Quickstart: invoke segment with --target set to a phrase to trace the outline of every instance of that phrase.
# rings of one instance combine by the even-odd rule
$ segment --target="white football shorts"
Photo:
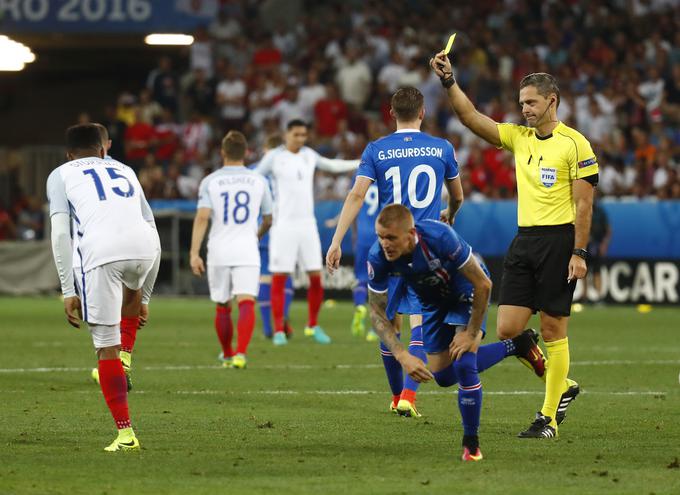
[[[322,270],[322,256],[320,239],[316,222],[312,220],[293,223],[289,222],[282,222],[271,228],[269,246],[269,272],[274,273],[293,273],[298,262],[302,270],[306,272]]]
[[[132,290],[137,290],[141,288],[154,263],[153,259],[148,260],[124,260],[108,263],[94,268],[84,273],[76,274],[79,278],[80,294],[83,320],[91,324],[108,325],[118,325],[121,319],[121,310],[123,294],[122,285]]]
[[[222,304],[230,300],[237,295],[250,295],[256,297],[258,293],[259,287],[260,266],[255,265],[247,266],[217,266],[208,264],[207,271],[211,301]]]

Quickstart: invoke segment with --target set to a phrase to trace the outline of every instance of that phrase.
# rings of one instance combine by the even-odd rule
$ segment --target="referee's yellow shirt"
[[[534,128],[513,124],[497,124],[503,148],[514,153],[518,193],[518,225],[522,227],[556,225],[575,223],[575,206],[572,194],[572,181],[599,173],[598,163],[590,144],[582,134],[560,122],[548,137],[537,137]]]

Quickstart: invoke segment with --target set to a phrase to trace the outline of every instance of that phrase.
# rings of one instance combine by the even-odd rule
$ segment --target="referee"
[[[578,132],[556,119],[561,93],[554,77],[545,73],[528,74],[520,83],[519,101],[527,126],[503,123],[499,124],[477,110],[457,84],[447,55],[440,51],[431,61],[431,66],[446,88],[449,100],[460,121],[473,132],[494,146],[508,150],[514,154],[518,193],[518,233],[505,256],[497,320],[497,334],[500,339],[512,338],[522,333],[533,313],[540,312],[541,333],[546,347],[549,366],[545,368],[546,393],[542,408],[529,428],[518,435],[522,438],[551,438],[557,436],[558,425],[564,420],[567,406],[579,393],[579,385],[568,377],[570,360],[567,333],[570,310],[576,279],[585,278],[588,239],[591,222],[594,187],[598,180],[598,164],[589,142]]]

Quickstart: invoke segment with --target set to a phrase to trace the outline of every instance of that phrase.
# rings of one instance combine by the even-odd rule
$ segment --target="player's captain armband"
[[[597,160],[595,156],[591,158],[578,162],[578,168],[581,169],[597,164]]]

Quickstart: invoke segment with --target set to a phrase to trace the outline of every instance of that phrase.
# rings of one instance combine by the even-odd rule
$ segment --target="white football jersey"
[[[198,208],[208,208],[212,209],[208,248],[207,264],[217,266],[260,266],[260,259],[257,234],[259,214],[268,215],[272,214],[272,202],[268,184],[263,176],[243,166],[225,166],[204,178],[199,188]]]
[[[304,146],[296,153],[287,150],[285,146],[280,146],[264,155],[256,170],[263,175],[270,175],[272,179],[273,193],[275,200],[273,217],[274,223],[307,220],[315,221],[314,210],[314,197],[313,190],[315,169],[320,155],[311,148]]]
[[[133,259],[154,259],[158,250],[158,235],[143,215],[143,206],[146,202],[141,186],[133,170],[120,162],[91,157],[69,161],[53,171],[48,178],[47,191],[51,215],[58,213],[69,213],[75,221],[78,263],[85,271],[115,261]]]

